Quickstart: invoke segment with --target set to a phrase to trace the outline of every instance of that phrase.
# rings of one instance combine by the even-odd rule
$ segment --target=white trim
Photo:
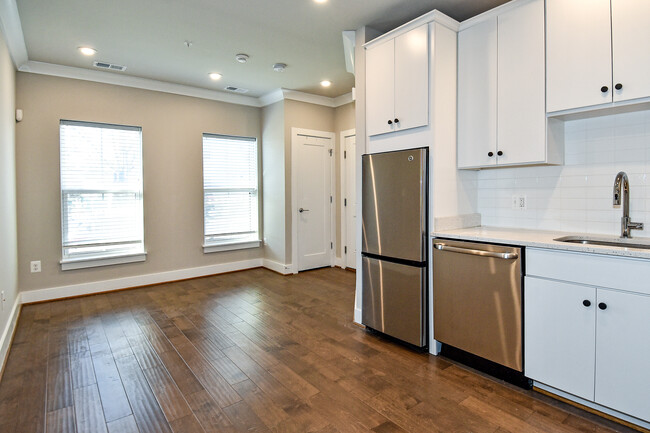
[[[203,245],[203,250],[204,254],[209,253],[228,251],[246,249],[256,248],[261,246],[261,240],[257,240],[255,241],[239,242],[227,243],[215,245]]]
[[[346,269],[346,264],[345,257],[343,256],[336,256],[334,260],[334,266],[339,267],[342,269]]]
[[[77,258],[78,259],[64,259],[60,261],[61,269],[63,271],[89,268],[121,264],[141,262],[145,262],[147,253],[143,253],[131,254],[107,257]]]
[[[534,386],[541,389],[556,395],[604,413],[628,422],[642,427],[646,429],[650,429],[650,423],[615,410],[601,405],[599,404],[576,396],[536,381],[533,381]]]
[[[262,258],[218,264],[200,267],[182,269],[151,274],[140,275],[129,277],[71,285],[25,291],[21,292],[21,300],[23,304],[91,294],[128,288],[162,283],[223,273],[255,268],[262,266]]]
[[[297,140],[299,135],[317,137],[323,138],[331,140],[331,148],[334,152],[336,136],[335,133],[331,132],[314,130],[292,127],[291,130],[291,215],[292,237],[292,273],[296,274],[299,272],[298,267],[298,227],[295,216],[298,212],[297,194],[298,184],[298,179],[297,174],[298,170],[296,165],[298,161]],[[335,219],[335,206],[330,206],[330,223]],[[334,157],[332,157],[330,163],[330,170],[331,174],[335,170]],[[330,249],[329,260],[330,266],[333,265],[333,248]],[[330,234],[330,241],[334,242],[333,238],[336,231]],[[335,193],[332,189],[330,193],[333,198]],[[332,183],[332,174],[329,182]]]
[[[381,35],[374,39],[364,44],[363,47],[367,49],[371,46],[385,41],[389,39],[392,39],[398,36],[423,25],[433,22],[438,23],[452,30],[457,32],[459,28],[459,22],[437,10],[432,11],[420,16],[390,31]]]
[[[341,193],[339,199],[339,205],[341,210],[340,221],[339,220],[341,235],[341,255],[343,263],[342,268],[347,269],[347,255],[344,248],[347,246],[347,214],[349,207],[344,205],[344,200],[346,199],[347,183],[346,160],[344,157],[345,153],[348,149],[345,146],[345,138],[353,136],[356,136],[356,129],[352,129],[341,131],[339,137],[339,145],[340,153],[339,157],[340,177]],[[355,158],[356,154],[351,156]]]
[[[9,350],[20,313],[21,307],[21,294],[18,292],[13,307],[7,322],[0,338],[0,380],[2,377],[2,373],[8,356]]]
[[[498,15],[505,13],[510,10],[521,6],[525,3],[534,0],[513,0],[493,8],[487,11],[473,17],[467,19],[461,22],[457,30],[457,31],[461,31],[467,28]]]
[[[288,275],[292,273],[292,264],[284,264],[280,263],[267,259],[263,259],[263,266],[268,269],[283,275]]]
[[[21,23],[16,2],[15,0],[2,0],[0,3],[0,29],[6,41],[9,53],[17,70],[28,61],[28,56]]]
[[[356,308],[355,306],[354,313],[353,322],[359,325],[361,325],[363,326],[361,322],[362,322],[362,312],[361,308]]]
[[[283,100],[292,100],[314,104],[334,108],[353,102],[352,92],[333,98],[287,89],[277,89],[260,97],[259,101],[261,108]]]
[[[344,55],[346,66],[346,71],[354,75],[355,71],[355,57],[356,35],[356,31],[352,30],[342,31],[342,35],[344,51]]]
[[[66,66],[48,63],[32,61],[28,61],[20,67],[18,71],[45,75],[76,79],[155,91],[199,98],[254,107],[261,107],[259,98],[233,94],[190,86],[171,83],[150,79],[125,75],[115,72],[111,72]]]

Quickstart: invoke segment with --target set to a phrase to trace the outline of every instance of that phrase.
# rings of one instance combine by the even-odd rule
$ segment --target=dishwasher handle
[[[443,243],[434,243],[434,248],[439,250],[471,255],[475,255],[494,258],[504,259],[508,260],[512,259],[516,259],[520,256],[515,252],[495,252],[473,249],[450,246]]]

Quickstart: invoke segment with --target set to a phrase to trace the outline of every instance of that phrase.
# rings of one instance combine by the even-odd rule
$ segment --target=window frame
[[[60,119],[59,124],[59,176],[61,231],[61,257],[60,264],[63,271],[138,262],[146,261],[146,255],[144,229],[144,177],[143,144],[143,127],[126,125],[87,121]],[[65,125],[132,131],[137,131],[139,135],[140,177],[140,187],[138,191],[130,189],[91,189],[85,190],[63,188],[63,173],[61,156],[62,146],[62,139],[61,128]],[[138,248],[128,251],[113,252],[96,254],[86,253],[88,254],[70,255],[65,253],[65,250],[75,246],[64,244],[68,231],[66,224],[65,209],[66,211],[65,199],[67,195],[81,192],[90,194],[121,193],[133,193],[139,195],[138,201],[142,207],[140,214],[142,220],[138,229],[141,233],[141,241],[135,244]],[[96,243],[97,246],[109,245],[113,242]],[[83,246],[93,245],[93,243],[78,245]],[[118,244],[123,242],[114,242]]]
[[[262,217],[261,213],[262,205],[261,188],[262,184],[261,171],[261,164],[260,143],[258,137],[245,136],[241,136],[213,133],[203,133],[201,138],[202,180],[203,225],[203,238],[202,247],[204,253],[210,253],[255,248],[262,246]],[[252,190],[252,188],[205,188],[205,138],[207,137],[255,143],[256,188],[255,189],[257,209],[257,238],[253,240],[248,239],[244,240],[227,241],[219,243],[210,243],[206,242],[206,221],[205,217],[206,205],[206,191],[211,190],[230,190],[235,191]]]

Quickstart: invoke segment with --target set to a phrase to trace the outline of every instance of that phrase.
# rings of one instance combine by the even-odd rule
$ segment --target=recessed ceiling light
[[[284,72],[287,66],[287,64],[283,63],[275,63],[273,66],[273,70],[276,72]]]
[[[218,73],[210,73],[209,76],[212,80],[218,80],[222,78],[222,75]]]
[[[326,87],[330,87],[332,83],[330,83],[332,82],[328,80],[324,80],[320,82],[321,86]]]
[[[313,0],[317,3],[323,3],[327,2],[327,0]]]
[[[79,51],[84,55],[87,56],[91,56],[95,54],[96,54],[97,50],[93,48],[89,47],[78,47]]]

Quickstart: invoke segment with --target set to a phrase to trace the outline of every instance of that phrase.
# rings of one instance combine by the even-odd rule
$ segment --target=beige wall
[[[285,150],[284,107],[284,100],[262,108],[262,135],[263,147],[262,151],[263,167],[263,199],[265,258],[283,265],[287,263],[285,239]]]
[[[15,79],[16,73],[8,51],[4,37],[0,31],[0,290],[5,292],[6,302],[3,309],[0,309],[0,338],[8,324],[9,317],[18,295],[17,256],[16,215],[16,186],[15,163]],[[0,367],[4,359],[1,346],[0,348]]]
[[[232,262],[262,257],[262,248],[207,254],[202,251],[203,226],[202,187],[202,132],[261,137],[261,109],[124,87],[24,73],[17,73],[17,103],[24,111],[24,119],[16,128],[17,152],[18,226],[18,246],[19,282],[21,290],[53,287]],[[59,158],[59,119],[80,120],[141,126],[143,130],[145,245],[148,254],[146,262],[61,272],[59,263],[61,256]],[[30,260],[42,260],[42,273],[29,273]]]

